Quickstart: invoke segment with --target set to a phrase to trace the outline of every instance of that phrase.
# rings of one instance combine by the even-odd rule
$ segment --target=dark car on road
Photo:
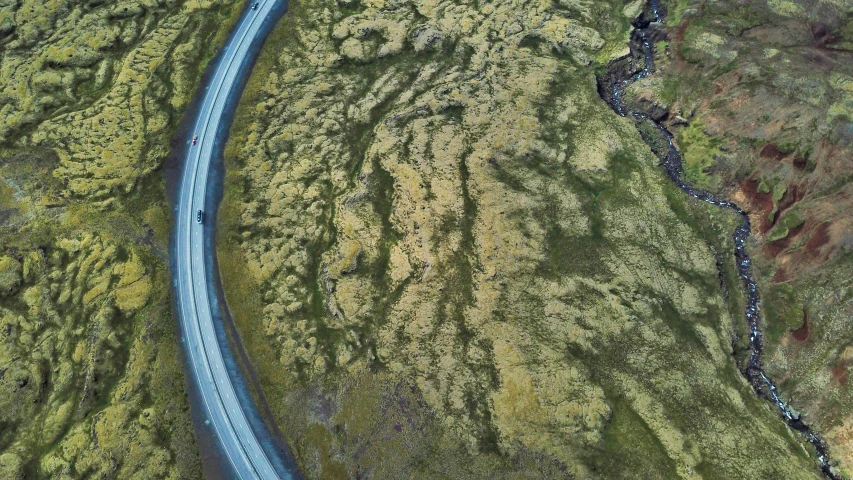
[[[203,215],[203,214],[202,210],[198,210],[196,215],[196,219],[197,223],[202,223]]]
[[[257,2],[252,5],[252,10],[257,10],[257,9],[259,5],[259,3]]]

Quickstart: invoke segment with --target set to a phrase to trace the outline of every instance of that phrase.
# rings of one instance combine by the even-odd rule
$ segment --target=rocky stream
[[[599,94],[619,115],[632,118],[646,141],[660,160],[662,166],[675,185],[688,195],[697,199],[734,212],[740,217],[741,223],[733,233],[734,255],[746,295],[745,318],[749,329],[748,346],[749,356],[740,369],[758,396],[773,402],[789,427],[801,433],[815,449],[820,469],[826,477],[832,480],[841,480],[841,476],[835,473],[826,444],[782,398],[775,384],[765,373],[761,363],[763,334],[760,329],[760,295],[752,270],[751,260],[746,248],[746,242],[751,232],[751,225],[748,213],[736,204],[719,196],[696,188],[683,180],[682,157],[674,142],[674,137],[658,116],[628,106],[625,101],[625,91],[629,85],[650,75],[654,70],[654,43],[665,38],[666,34],[662,27],[665,11],[659,0],[650,0],[641,14],[632,22],[633,28],[630,38],[630,54],[611,62],[605,74],[597,79]],[[639,129],[644,124],[653,128]]]

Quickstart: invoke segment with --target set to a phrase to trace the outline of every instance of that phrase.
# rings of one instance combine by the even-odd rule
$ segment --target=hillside
[[[201,72],[228,31],[238,3],[230,1],[156,1],[0,0],[0,383],[0,477],[7,479],[34,478],[199,478],[202,469],[192,427],[175,324],[171,316],[167,256],[170,215],[161,171],[178,123],[197,86]]]
[[[308,477],[337,478],[658,478],[818,478],[819,472],[807,446],[777,416],[771,404],[756,397],[735,366],[731,342],[744,335],[742,292],[721,290],[720,279],[737,286],[730,234],[737,220],[686,197],[669,182],[630,120],[617,116],[596,94],[595,71],[627,50],[629,24],[643,6],[613,1],[476,3],[450,1],[351,1],[345,2],[294,2],[270,39],[243,98],[226,154],[226,193],[220,216],[219,256],[228,301],[274,414]]]
[[[659,44],[657,56],[658,73],[632,86],[634,103],[665,118],[677,136],[677,143],[687,162],[686,171],[691,181],[734,200],[751,213],[755,243],[750,247],[757,270],[763,305],[767,373],[777,380],[785,398],[824,436],[843,472],[853,474],[853,391],[847,381],[853,359],[853,293],[850,282],[853,187],[853,5],[843,1],[810,2],[801,0],[761,2],[727,0],[719,2],[669,2],[668,41]]]

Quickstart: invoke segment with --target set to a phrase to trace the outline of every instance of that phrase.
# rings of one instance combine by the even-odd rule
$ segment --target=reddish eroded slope
[[[779,150],[779,146],[771,142],[764,145],[761,149],[759,155],[762,158],[769,158],[777,160],[781,160],[785,157],[785,153]]]
[[[772,226],[769,216],[773,210],[774,204],[772,197],[769,193],[759,191],[759,183],[754,179],[748,179],[740,183],[741,189],[745,195],[746,202],[741,201],[748,210],[753,218],[753,224],[760,234],[766,233]]]
[[[835,366],[832,371],[832,376],[834,380],[838,382],[839,385],[844,386],[848,383],[848,375],[850,363],[846,361],[842,361]]]
[[[766,334],[766,359],[769,375],[785,380],[782,394],[825,434],[842,471],[853,474],[853,389],[848,379],[853,357],[853,307],[853,153],[853,4],[796,0],[784,3],[753,0],[723,0],[715,1],[670,2],[667,55],[657,55],[658,72],[635,88],[671,111],[667,125],[675,134],[687,167],[699,165],[707,187],[733,200],[750,213],[754,241],[749,247],[758,276]]]

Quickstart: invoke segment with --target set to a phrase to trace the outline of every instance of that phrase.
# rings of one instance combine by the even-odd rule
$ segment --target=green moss
[[[765,235],[756,235],[750,246],[755,268],[762,279],[761,298],[767,325],[763,362],[770,377],[778,380],[782,394],[827,440],[835,458],[844,466],[852,463],[848,431],[853,423],[849,387],[841,384],[837,376],[851,356],[850,339],[834,311],[847,300],[850,275],[839,275],[843,255],[826,248],[819,253],[803,249],[813,234],[808,231],[793,235],[810,218],[840,218],[826,212],[839,212],[850,206],[835,195],[849,180],[844,162],[849,156],[849,130],[832,120],[843,109],[851,71],[847,63],[817,68],[808,61],[809,53],[781,48],[789,24],[814,22],[813,12],[803,0],[744,4],[730,0],[703,3],[667,1],[672,53],[682,53],[686,62],[659,63],[659,79],[665,99],[680,98],[685,118],[693,115],[725,140],[725,160],[714,165],[707,178],[695,174],[695,179],[754,213],[758,203],[744,194],[743,181],[761,178],[757,191],[776,203],[768,218],[776,226]],[[836,42],[825,47],[849,45],[850,8],[836,2],[820,19]],[[802,326],[805,310],[811,319],[809,342],[794,342],[787,333]],[[798,201],[781,214],[777,209],[796,184]],[[769,143],[776,145],[784,159],[761,158],[761,150]],[[729,294],[739,295],[736,275],[726,284]],[[775,249],[768,242],[788,245],[784,252],[771,256]],[[713,147],[695,134],[693,140],[704,148]],[[818,125],[827,125],[828,135],[820,134]],[[720,474],[704,468],[696,470],[713,476]],[[727,260],[718,251],[718,257],[724,266]]]
[[[786,212],[779,222],[767,233],[766,240],[768,242],[773,242],[787,237],[791,229],[804,225],[805,221],[799,209],[795,208]]]
[[[700,119],[692,121],[686,128],[679,130],[675,137],[684,161],[684,178],[687,182],[700,188],[708,188],[712,183],[705,170],[714,164],[714,155],[719,154],[719,146],[723,144],[721,140],[705,134],[703,125]]]
[[[0,253],[0,324],[4,333],[0,352],[0,406],[0,476],[13,479],[18,471],[28,478],[88,477],[198,478],[202,470],[191,421],[175,321],[171,316],[166,262],[171,222],[161,172],[176,125],[195,89],[204,58],[210,57],[228,29],[227,13],[239,11],[241,2],[221,2],[201,8],[196,2],[152,3],[128,16],[111,14],[116,2],[96,2],[89,4],[61,0],[53,2],[16,2],[0,9],[0,31],[6,14],[15,9],[16,30],[3,33],[4,50],[0,54],[0,94],[17,100],[4,105],[0,128],[0,244],[9,257]]]
[[[627,479],[641,477],[653,477],[659,475],[663,477],[676,477],[675,465],[668,456],[665,448],[639,415],[635,413],[627,402],[616,401],[613,411],[613,415],[605,431],[604,444],[604,454],[600,457],[606,462],[601,467],[612,474],[614,478],[622,478]]]
[[[533,36],[544,20],[527,16],[532,5],[487,5],[442,1],[440,8],[420,6],[412,17],[407,6],[348,8],[317,2],[297,3],[272,35],[243,100],[225,157],[229,170],[218,245],[228,301],[255,364],[276,417],[308,477],[370,474],[378,478],[416,478],[686,476],[699,471],[726,478],[798,476],[810,468],[770,408],[755,399],[731,360],[733,337],[744,345],[743,294],[733,259],[731,233],[739,219],[687,197],[668,180],[630,122],[608,110],[595,93],[592,67],[541,42],[495,42],[492,31],[510,18]],[[701,175],[718,148],[697,123],[685,130],[683,148]],[[393,43],[395,32],[425,32],[438,31],[434,54],[413,50],[422,37],[407,36],[400,51],[375,59],[379,42]],[[615,4],[597,5],[596,16],[556,16],[613,29],[626,22],[607,16]]]
[[[692,1],[688,0],[666,0],[663,2],[666,6],[667,10],[667,17],[666,21],[668,25],[680,25],[685,20],[684,15],[685,12],[689,7]]]
[[[763,300],[762,304],[766,312],[767,326],[765,333],[768,345],[776,345],[782,337],[790,332],[802,326],[804,313],[804,303],[793,286],[786,284],[768,283],[763,285]]]
[[[665,104],[670,105],[678,99],[683,91],[679,80],[667,77],[661,81],[662,86],[659,92],[660,98]]]
[[[13,258],[4,255],[0,255],[0,295],[10,293],[21,283],[21,264]]]
[[[788,211],[783,218],[785,225],[789,228],[795,228],[804,224],[805,220],[800,210],[795,208]]]
[[[777,182],[772,189],[772,197],[774,202],[777,203],[783,198],[787,190],[787,185],[783,182]],[[761,185],[759,185],[759,191],[761,191]]]
[[[789,232],[789,229],[785,222],[779,222],[767,233],[766,238],[766,242],[772,242],[780,240],[788,236]]]

